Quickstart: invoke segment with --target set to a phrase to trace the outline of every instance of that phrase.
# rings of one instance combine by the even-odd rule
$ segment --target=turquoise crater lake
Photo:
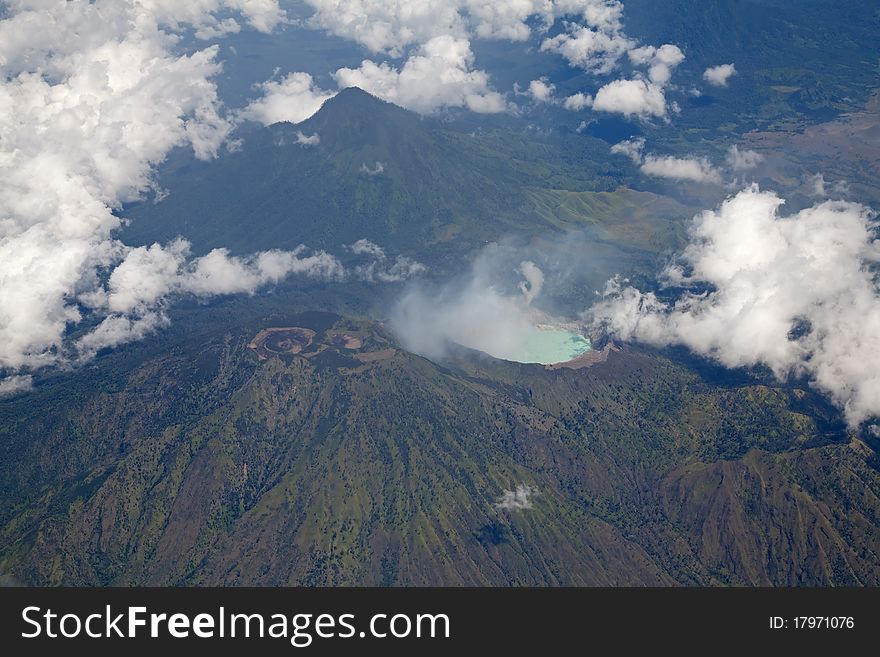
[[[575,332],[559,329],[536,329],[531,332],[512,350],[500,357],[513,361],[524,363],[553,364],[569,361],[589,351],[591,347],[590,341],[584,336]]]

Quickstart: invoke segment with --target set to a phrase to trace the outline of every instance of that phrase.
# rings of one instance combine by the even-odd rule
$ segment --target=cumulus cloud
[[[562,56],[570,65],[581,68],[597,74],[606,74],[612,71],[621,57],[629,50],[635,46],[635,41],[629,38],[619,30],[619,25],[609,30],[594,29],[588,26],[575,23],[567,23],[565,32],[554,37],[545,39],[540,46],[542,51],[554,52]]]
[[[617,0],[583,0],[571,2],[555,2],[551,14],[555,16],[578,14],[583,23],[572,21],[565,23],[565,31],[555,36],[544,39],[540,50],[558,53],[571,65],[599,74],[605,74],[611,71],[626,52],[635,46],[636,42],[625,35],[622,28],[623,4]]]
[[[367,282],[393,283],[405,281],[415,277],[427,270],[426,266],[406,256],[397,256],[392,263],[386,264],[385,260],[375,261],[367,265],[361,265],[355,268],[356,275]]]
[[[732,145],[728,151],[726,159],[728,165],[735,173],[752,169],[759,165],[764,160],[764,156],[752,150],[740,150],[737,145]]]
[[[546,40],[545,47],[576,59],[579,48],[584,51],[586,35],[576,35],[578,27],[599,35],[600,40],[609,40],[604,34],[619,32],[620,3],[612,0],[518,0],[514,2],[488,3],[483,0],[428,0],[416,4],[389,0],[306,0],[315,12],[309,20],[310,25],[359,43],[374,53],[404,59],[402,64],[365,60],[356,68],[345,67],[336,71],[334,78],[340,87],[358,86],[381,98],[418,112],[428,114],[447,108],[463,108],[482,113],[495,113],[507,110],[504,97],[492,88],[487,73],[475,67],[471,44],[473,37],[523,41],[531,35],[530,20],[536,17],[545,30],[560,16],[575,16],[587,25],[570,24],[570,42]],[[533,89],[537,101],[550,100],[546,82],[538,81]],[[602,58],[597,46],[589,46],[593,54],[588,57]]]
[[[563,107],[568,110],[575,111],[580,111],[593,105],[593,97],[590,95],[582,92],[578,92],[565,98],[563,102]]]
[[[97,326],[76,342],[79,360],[89,360],[102,349],[115,347],[144,337],[166,326],[169,321],[165,312],[169,303],[175,298],[186,295],[205,300],[219,295],[253,294],[264,286],[278,283],[292,275],[327,281],[342,281],[351,276],[370,282],[388,283],[406,280],[426,270],[424,265],[402,255],[390,260],[382,247],[366,239],[358,240],[347,249],[369,260],[348,272],[336,257],[322,251],[311,252],[303,245],[291,251],[271,250],[244,256],[233,256],[224,248],[216,249],[201,257],[191,257],[189,243],[181,238],[167,244],[128,248],[125,257],[112,272],[105,287],[91,293],[87,299],[90,308],[106,312],[106,316]]]
[[[602,75],[612,72],[625,54],[633,66],[645,68],[647,72],[637,71],[632,78],[613,81],[600,88],[590,103],[595,110],[642,118],[667,117],[667,107],[664,89],[670,82],[673,70],[685,59],[684,53],[675,44],[665,44],[658,47],[647,45],[639,46],[637,41],[627,36],[622,29],[623,5],[619,1],[586,2],[582,17],[585,23],[567,22],[563,33],[544,39],[540,50],[558,53],[572,66]],[[587,95],[579,98],[572,97],[569,109],[581,109],[587,106]]]
[[[348,247],[351,252],[357,255],[367,255],[376,258],[385,258],[385,250],[380,246],[365,238],[361,238]]]
[[[76,347],[80,361],[90,359],[100,350],[143,338],[168,324],[164,310],[172,299],[183,294],[205,299],[219,295],[252,294],[265,285],[276,283],[294,274],[325,280],[343,280],[346,271],[336,258],[322,251],[308,253],[306,247],[301,246],[291,251],[270,250],[243,257],[233,256],[224,248],[216,249],[202,257],[190,258],[190,245],[186,240],[178,239],[167,245],[154,244],[150,246],[128,248],[123,260],[114,268],[104,287],[93,291],[83,300],[93,309],[107,314],[100,324],[77,341]]]
[[[807,181],[807,186],[809,195],[819,198],[826,198],[831,196],[844,197],[849,193],[849,186],[846,181],[837,181],[832,184],[827,181],[822,173],[818,173],[809,177]]]
[[[662,87],[654,83],[640,79],[613,81],[600,88],[596,94],[593,103],[593,110],[621,114],[628,118],[635,116],[643,118],[656,117],[665,117],[667,112],[665,96]]]
[[[506,111],[505,98],[491,87],[488,73],[476,67],[470,42],[475,38],[503,39],[523,42],[535,32],[544,33],[559,19],[566,19],[561,33],[541,39],[541,51],[558,53],[571,65],[600,74],[611,72],[626,53],[638,50],[630,59],[647,67],[651,87],[642,93],[642,109],[631,113],[647,116],[666,115],[662,87],[668,83],[673,68],[685,57],[675,45],[636,48],[637,42],[626,35],[622,27],[623,4],[617,0],[520,0],[490,3],[483,0],[428,0],[416,3],[393,0],[306,0],[315,11],[307,22],[314,27],[357,42],[376,54],[402,60],[402,63],[365,59],[357,68],[345,67],[333,74],[339,87],[358,86],[379,97],[412,110],[426,114],[453,107],[485,113]],[[553,88],[544,78],[531,82],[528,93],[539,102],[550,102]],[[569,97],[566,108],[581,109],[590,105],[590,97],[582,93]],[[615,111],[620,102],[615,96],[615,88],[606,89],[606,111]],[[658,114],[657,95],[665,109]],[[627,91],[640,91],[630,85]]]
[[[689,245],[662,274],[663,282],[686,291],[670,302],[650,293],[644,293],[615,280],[609,286],[605,298],[588,312],[593,321],[623,339],[633,339],[656,345],[680,344],[730,367],[764,365],[779,377],[804,376],[838,403],[853,426],[880,414],[880,288],[876,274],[880,253],[875,214],[860,204],[829,200],[784,217],[779,212],[783,199],[754,185],[724,202],[717,210],[705,212],[694,218]]]
[[[827,196],[827,185],[823,173],[817,173],[810,178],[810,192],[812,196],[820,197],[823,198]]]
[[[370,258],[370,263],[357,265],[354,270],[355,275],[362,280],[369,282],[391,283],[405,281],[422,273],[428,269],[422,264],[406,256],[397,256],[394,261],[389,263],[385,250],[380,246],[364,237],[347,247],[353,254],[366,256]]]
[[[703,74],[704,80],[713,86],[720,87],[727,87],[730,78],[736,74],[736,70],[734,64],[723,64],[716,66],[707,68]]]
[[[301,246],[292,251],[271,250],[243,258],[231,256],[226,249],[216,249],[194,261],[181,278],[180,285],[182,290],[203,297],[228,294],[252,293],[265,284],[276,283],[291,274],[299,274],[327,280],[341,280],[345,272],[336,258],[322,251],[302,257],[307,247]]]
[[[283,11],[271,0],[203,0],[194,3],[130,2],[21,3],[9,8],[0,24],[0,209],[0,369],[8,375],[0,383],[2,395],[25,390],[32,384],[31,375],[21,372],[66,361],[89,359],[100,350],[144,337],[166,325],[168,303],[183,294],[205,299],[218,295],[250,293],[294,274],[335,281],[347,275],[337,258],[323,252],[274,250],[236,257],[223,248],[194,258],[185,239],[132,249],[113,237],[121,223],[116,211],[156,187],[152,172],[172,148],[189,145],[201,159],[214,157],[234,126],[233,118],[224,115],[213,80],[219,69],[216,46],[181,54],[175,51],[180,31],[192,29],[200,39],[240,30],[239,20],[265,32],[284,20]],[[291,74],[280,81],[263,84],[264,97],[246,109],[252,118],[265,122],[302,119],[327,96],[304,74]],[[375,280],[401,279],[422,266],[403,258],[376,269]],[[320,138],[299,132],[296,143],[314,146]],[[72,344],[67,337],[71,327],[90,324]]]
[[[643,152],[647,141],[643,138],[636,138],[634,139],[625,140],[614,145],[610,149],[611,153],[623,155],[631,159],[636,164],[641,164],[643,157]]]
[[[425,0],[418,2],[402,2],[398,0],[305,0],[316,11],[308,21],[312,26],[344,38],[356,41],[373,52],[386,54],[396,58],[403,56],[409,48],[423,44],[437,36],[448,35],[458,38],[472,37],[524,41],[532,34],[531,19],[536,18],[540,30],[545,30],[560,17],[569,16],[582,20],[590,28],[603,33],[620,32],[623,6],[618,0],[518,0],[503,2],[487,2],[483,0]]]
[[[267,31],[284,18],[278,3],[259,0],[203,0],[197,3],[142,2],[100,0],[96,2],[20,3],[9,4],[0,23],[0,308],[0,368],[8,370],[49,365],[65,357],[67,329],[80,322],[101,284],[102,273],[113,269],[126,254],[126,247],[112,237],[121,222],[114,211],[154,187],[153,170],[172,148],[189,145],[200,159],[213,158],[234,125],[221,108],[213,78],[219,70],[216,45],[182,54],[176,51],[180,30],[231,31],[230,16],[241,17],[254,28]]]
[[[387,63],[377,64],[370,60],[364,60],[357,69],[343,68],[336,71],[334,77],[340,87],[355,86],[386,100],[424,114],[429,114],[444,108],[461,107],[480,113],[498,113],[507,109],[503,96],[490,88],[488,73],[473,68],[474,57],[468,40],[447,35],[442,35],[431,39],[418,48],[400,68]]]
[[[102,349],[111,349],[127,343],[141,340],[163,327],[167,326],[170,322],[166,315],[160,312],[149,312],[139,317],[131,317],[119,315],[110,315],[104,318],[98,326],[77,341],[76,348],[81,361],[93,359]]]
[[[501,495],[494,505],[496,509],[503,510],[514,511],[527,510],[533,508],[533,498],[538,495],[537,489],[526,484],[518,484],[514,490],[503,490]]]
[[[29,391],[33,388],[33,378],[29,375],[15,375],[0,380],[0,398],[14,395]]]
[[[317,146],[320,142],[320,137],[318,133],[314,133],[311,135],[306,136],[302,131],[297,131],[296,136],[296,143],[300,145],[308,147],[311,146]]]
[[[326,100],[332,97],[336,93],[318,88],[310,74],[302,72],[294,72],[277,81],[271,80],[257,85],[257,89],[261,92],[261,96],[250,103],[240,114],[240,118],[255,121],[265,125],[281,122],[299,123],[307,119],[317,112]]]
[[[651,82],[661,86],[665,85],[670,81],[672,72],[685,58],[684,54],[676,45],[666,44],[657,48],[650,46],[645,46],[628,51],[628,56],[633,64],[648,66],[648,77]]]
[[[334,35],[355,41],[376,53],[384,53],[394,57],[401,57],[409,46],[423,44],[435,37],[445,35],[465,37],[466,29],[458,3],[441,0],[427,0],[423,2],[401,2],[394,0],[305,0],[316,11],[309,21],[312,26],[323,29]]]
[[[628,50],[627,55],[634,65],[648,67],[647,80],[641,72],[631,79],[622,79],[610,82],[599,89],[593,102],[593,110],[623,114],[627,119],[634,116],[643,119],[648,119],[652,117],[663,118],[667,116],[667,105],[664,89],[671,80],[672,72],[685,58],[684,54],[676,45],[665,44],[659,47],[644,46]],[[679,107],[673,102],[672,108],[676,113]]]
[[[763,156],[753,151],[748,150],[740,151],[736,145],[729,147],[725,160],[728,168],[724,169],[714,166],[707,158],[691,156],[687,157],[664,156],[645,152],[646,142],[643,137],[620,142],[609,148],[612,153],[626,156],[639,166],[642,173],[646,175],[684,181],[721,184],[725,174],[737,173],[753,168],[763,160]]]
[[[645,175],[685,181],[720,184],[722,180],[721,174],[706,158],[681,158],[670,156],[658,156],[650,154],[644,157],[640,169]]]
[[[529,95],[537,102],[541,103],[545,103],[553,101],[553,95],[555,91],[555,85],[548,82],[546,78],[541,78],[543,79],[532,80],[529,85],[528,90]]]
[[[369,166],[365,163],[362,163],[360,169],[359,167],[359,172],[368,176],[375,176],[379,175],[384,172],[385,168],[385,164],[379,161],[376,161],[373,167]]]

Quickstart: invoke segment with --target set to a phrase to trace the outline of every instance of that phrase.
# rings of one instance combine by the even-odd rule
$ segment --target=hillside
[[[880,476],[874,451],[842,430],[834,414],[811,392],[738,383],[724,386],[663,355],[628,347],[611,353],[607,361],[582,370],[550,370],[463,353],[441,366],[400,349],[380,325],[319,312],[293,317],[291,326],[309,329],[251,343],[265,325],[218,336],[204,345],[180,345],[132,369],[117,386],[81,386],[64,400],[42,391],[0,403],[0,488],[7,503],[0,515],[0,572],[30,584],[470,584],[779,584],[880,584]],[[525,509],[498,508],[505,491],[527,490]]]
[[[318,113],[301,124],[278,123],[246,134],[240,151],[225,154],[208,164],[179,158],[167,164],[159,184],[169,195],[158,203],[146,202],[126,208],[131,224],[122,232],[126,243],[151,243],[182,235],[192,241],[197,252],[225,246],[238,253],[270,248],[292,248],[301,243],[338,252],[340,245],[366,237],[391,249],[417,253],[436,260],[445,248],[470,249],[509,232],[538,232],[560,228],[532,199],[527,190],[611,191],[627,180],[621,162],[609,160],[606,143],[585,136],[557,135],[543,140],[508,132],[466,133],[445,128],[438,120],[428,119],[378,99],[356,88],[349,88],[327,101]],[[568,225],[589,224],[607,217],[584,215],[569,218]],[[646,196],[641,205],[650,209],[653,195]],[[303,138],[310,138],[317,143],[303,143]]]

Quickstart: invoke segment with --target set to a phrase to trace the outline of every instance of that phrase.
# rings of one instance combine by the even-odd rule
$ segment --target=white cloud
[[[634,139],[625,140],[614,145],[610,149],[611,153],[623,155],[631,159],[636,164],[641,164],[646,143],[645,138],[632,138]]]
[[[233,256],[224,248],[215,249],[201,257],[191,257],[189,243],[181,238],[166,245],[154,244],[148,247],[126,248],[125,256],[111,274],[105,286],[94,291],[88,296],[88,306],[108,314],[100,324],[77,341],[76,346],[80,360],[90,359],[101,349],[120,345],[143,337],[168,325],[165,309],[173,299],[185,295],[206,299],[221,295],[252,294],[264,286],[278,283],[292,275],[327,281],[343,281],[349,274],[337,258],[323,251],[310,252],[302,245],[291,251],[272,250],[241,256]],[[400,256],[390,263],[383,248],[363,238],[347,248],[354,253],[368,257],[371,261],[355,268],[352,273],[363,280],[385,283],[405,280],[424,271],[425,267],[412,259]]]
[[[657,48],[650,46],[645,46],[628,51],[628,56],[632,63],[638,65],[645,65],[649,67],[648,75],[651,82],[661,86],[665,85],[670,81],[672,72],[685,58],[684,54],[676,45],[666,44]]]
[[[375,176],[379,175],[384,172],[385,168],[385,163],[376,160],[374,167],[369,167],[366,163],[362,163],[358,171],[368,176]]]
[[[494,505],[497,509],[513,511],[526,510],[533,508],[533,498],[538,495],[537,489],[525,484],[518,484],[514,490],[504,490],[499,498]]]
[[[704,212],[693,219],[690,242],[679,259],[663,272],[663,279],[673,286],[691,288],[673,302],[663,303],[657,296],[615,283],[609,287],[608,297],[590,310],[591,318],[623,339],[633,339],[657,345],[682,344],[729,367],[765,365],[781,379],[791,375],[806,375],[817,388],[827,393],[844,411],[852,426],[880,414],[880,290],[875,269],[880,261],[880,243],[873,213],[862,205],[830,200],[782,218],[779,213],[783,199],[752,186],[724,202],[718,210]]]
[[[628,118],[634,116],[644,119],[652,117],[664,118],[667,114],[667,107],[664,89],[671,80],[672,71],[685,59],[684,53],[676,46],[671,44],[665,44],[659,47],[645,46],[630,49],[627,54],[631,62],[635,65],[648,67],[647,81],[640,72],[633,79],[613,81],[600,88],[596,94],[593,104],[594,110],[622,114]],[[672,109],[676,114],[679,110],[677,103],[672,103]]]
[[[763,155],[752,150],[740,150],[737,145],[732,145],[728,151],[726,159],[728,165],[733,171],[738,172],[749,170],[754,168],[760,164],[764,159]]]
[[[703,77],[710,85],[720,87],[727,87],[730,78],[736,74],[736,70],[734,64],[723,64],[716,66],[707,68],[703,73]]]
[[[230,256],[226,249],[216,249],[202,257],[195,259],[182,276],[179,283],[182,291],[204,297],[227,294],[254,293],[260,286],[279,282],[291,274],[296,274],[324,280],[342,280],[345,272],[342,266],[335,257],[322,251],[303,256],[307,247],[301,246],[291,251],[270,250],[245,257]]]
[[[623,4],[617,0],[509,0],[505,2],[487,2],[483,0],[424,0],[420,2],[403,2],[399,0],[306,0],[315,12],[309,20],[309,25],[361,44],[374,53],[402,59],[402,63],[365,60],[356,68],[344,67],[334,74],[339,87],[358,86],[381,98],[421,113],[428,114],[449,107],[460,107],[482,113],[501,112],[507,109],[503,96],[492,89],[487,73],[475,67],[471,44],[474,37],[522,41],[530,37],[535,29],[542,34],[560,18],[568,17],[563,33],[542,40],[541,50],[560,53],[571,65],[606,74],[615,67],[620,58],[637,44],[622,32]],[[671,70],[683,56],[675,46],[666,45],[652,50],[653,63],[650,74],[665,83]],[[530,93],[538,102],[549,102],[553,88],[543,79],[530,84]],[[589,96],[577,93],[566,106],[572,109],[588,107]]]
[[[180,30],[186,24],[191,25],[197,30],[196,35],[200,38],[212,38],[239,31],[238,23],[234,17],[223,17],[226,11],[237,12],[245,19],[249,26],[261,32],[268,33],[288,19],[276,0],[190,0],[186,3],[173,0],[138,0],[138,5],[153,19],[167,25],[175,31]]]
[[[663,90],[659,85],[640,79],[618,80],[609,83],[599,89],[595,96],[593,103],[593,110],[622,114],[628,118],[635,116],[642,118],[666,117],[666,102]]]
[[[531,81],[528,88],[529,95],[537,102],[543,103],[552,102],[555,90],[555,85],[547,81],[546,78]]]
[[[380,259],[384,259],[386,256],[384,249],[380,246],[365,238],[361,238],[348,247],[351,252],[357,255],[368,255],[374,258]]]
[[[84,361],[92,359],[103,349],[114,348],[127,343],[141,340],[170,323],[167,317],[161,312],[150,312],[138,317],[130,317],[122,315],[110,315],[104,318],[98,326],[77,341],[76,348],[80,359]]]
[[[685,59],[683,52],[674,44],[665,44],[659,47],[649,46],[638,46],[636,41],[625,34],[622,28],[623,4],[615,1],[603,2],[587,2],[561,3],[567,7],[557,7],[556,16],[571,12],[575,5],[581,4],[583,23],[571,22],[566,23],[564,32],[544,40],[541,45],[541,50],[559,53],[570,65],[599,74],[607,74],[616,68],[621,57],[627,55],[634,66],[648,66],[648,77],[655,85],[664,86],[669,82],[672,70]]]
[[[391,264],[387,265],[384,260],[375,261],[366,265],[361,265],[355,268],[355,274],[364,281],[371,282],[391,283],[404,281],[415,277],[427,270],[424,265],[406,256],[397,256]]]
[[[158,244],[130,249],[124,259],[112,272],[107,283],[106,306],[111,313],[128,314],[134,312],[142,315],[154,307],[167,296],[185,261],[189,254],[189,244],[181,238],[164,247]],[[100,296],[96,295],[90,299],[93,306],[101,305]]]
[[[306,136],[302,131],[297,131],[296,136],[296,143],[300,145],[308,147],[311,146],[317,146],[320,142],[320,137],[318,133]]]
[[[578,92],[565,98],[563,105],[565,109],[573,111],[579,111],[592,106],[593,102],[593,97],[590,95],[582,92]]]
[[[540,50],[558,53],[571,65],[599,74],[606,74],[613,70],[621,56],[635,46],[635,42],[616,29],[608,31],[599,30],[575,23],[567,23],[565,32],[543,41]]]
[[[26,392],[33,388],[33,378],[29,375],[15,375],[0,380],[0,398]]]
[[[199,158],[213,158],[232,128],[232,122],[224,116],[213,79],[219,70],[216,45],[182,55],[175,50],[179,31],[189,26],[199,30],[230,31],[227,10],[238,12],[253,27],[266,31],[284,18],[276,2],[202,0],[194,3],[100,0],[96,2],[18,3],[8,5],[0,27],[0,274],[0,369],[47,366],[65,357],[65,332],[82,319],[84,308],[100,286],[99,272],[113,267],[127,251],[112,235],[121,224],[114,211],[154,187],[153,170],[172,148],[189,145]]]
[[[706,158],[681,158],[670,156],[658,156],[651,154],[644,156],[640,169],[645,175],[667,178],[677,180],[721,184],[721,174]]]
[[[611,153],[623,155],[631,159],[635,165],[639,165],[642,173],[646,175],[677,180],[719,184],[723,183],[723,173],[706,158],[693,156],[685,157],[663,156],[645,152],[646,140],[642,138],[635,138],[614,144],[610,149]],[[730,170],[735,172],[745,170],[755,166],[764,158],[753,151],[740,151],[735,145],[728,150],[726,161]]]
[[[583,20],[589,27],[604,32],[620,31],[623,6],[618,0],[509,0],[498,2],[483,0],[421,0],[417,2],[398,0],[305,0],[316,11],[309,21],[311,25],[341,37],[356,41],[373,52],[402,57],[408,48],[421,45],[436,37],[447,35],[459,38],[505,39],[512,41],[525,41],[531,34],[530,19],[537,18],[543,31],[560,17],[569,16]]]
[[[817,173],[811,177],[810,181],[811,185],[810,195],[823,198],[827,197],[827,185],[823,173]]]
[[[684,53],[675,44],[665,44],[658,47],[648,45],[640,46],[623,32],[621,20],[624,6],[619,2],[588,2],[583,14],[586,25],[573,22],[566,23],[564,32],[544,40],[540,50],[559,53],[570,65],[598,74],[607,74],[617,68],[619,60],[626,55],[634,67],[647,67],[647,74],[637,71],[632,78],[616,80],[601,87],[590,103],[594,110],[622,114],[628,118],[635,116],[644,119],[652,117],[666,118],[667,110],[664,88],[670,83],[673,70],[685,59]],[[571,103],[564,105],[570,109],[581,109],[587,105],[588,95],[580,98],[571,97]],[[672,109],[677,112],[679,107],[673,102]]]
[[[398,0],[305,0],[316,10],[310,21],[310,25],[326,30],[332,34],[356,41],[376,53],[384,53],[394,57],[402,57],[407,47],[423,44],[438,36],[466,37],[467,30],[457,3],[444,0],[423,0],[419,2],[405,2]]]
[[[379,64],[365,59],[357,69],[341,68],[333,75],[340,87],[356,86],[383,99],[424,114],[429,114],[448,107],[463,107],[478,113],[493,113],[506,111],[506,104],[502,95],[491,89],[488,73],[472,68],[474,58],[468,40],[445,35],[433,38],[416,50],[399,69],[387,63]]]
[[[287,21],[286,13],[281,9],[277,0],[226,0],[225,4],[231,9],[240,11],[254,29],[266,33],[271,32],[278,25]]]
[[[272,250],[241,257],[233,256],[225,249],[216,249],[202,257],[190,258],[190,244],[181,238],[165,246],[154,244],[148,247],[128,248],[124,258],[113,271],[105,287],[92,291],[87,299],[88,306],[108,313],[101,323],[78,341],[76,347],[81,360],[90,359],[101,349],[139,339],[169,324],[164,311],[171,298],[182,295],[191,295],[204,299],[219,295],[252,294],[265,285],[277,283],[293,274],[324,280],[338,281],[344,278],[345,270],[336,258],[322,251],[307,254],[303,245],[291,251]]]
[[[261,97],[254,100],[241,112],[241,118],[258,122],[267,125],[284,121],[296,124],[307,119],[317,112],[326,100],[334,96],[335,92],[323,90],[317,87],[311,75],[303,72],[292,72],[279,81],[270,80],[256,86],[261,92]]]
[[[537,13],[542,9],[551,9],[553,4],[536,0],[510,0],[502,2],[493,2],[489,0],[469,0],[463,3],[470,23],[472,31],[477,37],[505,39],[512,41],[524,41],[530,37],[531,30],[527,22],[529,17]]]
[[[354,272],[357,277],[368,282],[376,282],[389,283],[398,282],[410,279],[428,270],[423,264],[405,256],[397,256],[389,266],[385,250],[365,237],[346,247],[354,254],[367,256],[372,260],[368,263],[356,266]]]
[[[807,181],[809,195],[818,198],[826,198],[836,196],[839,198],[847,196],[850,192],[848,182],[841,180],[837,181],[832,184],[827,181],[822,173],[818,173],[809,177]]]

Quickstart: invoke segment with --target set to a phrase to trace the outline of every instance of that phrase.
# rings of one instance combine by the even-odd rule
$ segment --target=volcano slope
[[[262,360],[248,344],[265,325],[220,335],[204,344],[180,345],[138,364],[111,385],[79,373],[61,396],[50,390],[0,402],[0,484],[5,504],[0,516],[0,573],[27,584],[292,585],[675,585],[847,585],[880,583],[880,475],[873,449],[838,425],[835,414],[809,391],[735,382],[723,386],[676,359],[629,347],[611,352],[607,360],[577,371],[518,365],[462,351],[442,366],[401,349],[380,325],[311,312],[286,325],[315,330],[314,340],[299,353],[279,353]],[[520,489],[519,504],[499,504],[505,492]]]

